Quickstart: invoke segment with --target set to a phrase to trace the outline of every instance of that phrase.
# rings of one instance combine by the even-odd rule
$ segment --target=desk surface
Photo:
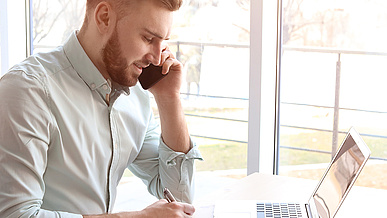
[[[203,211],[207,208],[202,205],[214,205],[217,200],[264,200],[287,201],[296,201],[307,202],[319,181],[295,178],[254,173],[247,177],[238,181],[235,183],[213,193],[209,193],[204,199],[200,199],[200,203],[197,207],[197,212],[200,217],[213,217],[208,215],[202,216],[204,213]],[[386,205],[385,199],[387,195],[387,190],[384,190],[369,188],[354,186],[351,190],[338,212],[335,218],[381,217],[382,212],[384,212]]]

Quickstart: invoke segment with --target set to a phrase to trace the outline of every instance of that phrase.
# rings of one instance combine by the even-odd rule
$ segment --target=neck
[[[104,44],[102,38],[98,32],[93,31],[89,28],[84,25],[83,25],[80,31],[78,32],[77,37],[81,45],[85,52],[93,63],[104,77],[107,79],[105,75],[106,75],[106,71],[101,55],[101,51],[103,47]]]

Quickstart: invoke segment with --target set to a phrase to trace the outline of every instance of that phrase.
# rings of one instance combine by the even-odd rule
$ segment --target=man
[[[85,21],[79,32],[74,32],[65,44],[51,52],[34,55],[12,68],[0,81],[0,217],[79,217],[83,216],[98,217],[188,217],[195,213],[191,204],[193,196],[193,159],[201,159],[200,153],[190,139],[179,96],[182,74],[182,65],[163,42],[169,38],[172,24],[172,12],[180,7],[182,0],[87,0]],[[169,203],[165,200],[160,200],[141,211],[133,212],[111,213],[116,195],[116,188],[123,173],[127,167],[147,185],[149,192],[161,199],[164,187],[168,187],[177,200],[184,203]],[[148,93],[137,84],[138,77],[149,64],[160,65],[167,76],[150,89],[155,98],[159,110],[161,127],[161,136],[152,115]]]

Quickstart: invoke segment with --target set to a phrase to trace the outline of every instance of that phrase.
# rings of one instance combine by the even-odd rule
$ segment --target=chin
[[[116,82],[122,86],[124,86],[131,87],[136,85],[138,81],[138,80],[139,79],[135,78],[128,79],[130,78],[126,79],[122,80],[123,79],[116,81]]]
[[[122,86],[131,87],[136,85],[138,81],[138,77],[131,75],[130,72],[125,71],[124,73],[118,74],[119,73],[111,75],[111,79],[116,83]]]

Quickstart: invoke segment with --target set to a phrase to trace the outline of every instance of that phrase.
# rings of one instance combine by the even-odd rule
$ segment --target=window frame
[[[277,159],[278,147],[277,143],[278,129],[279,94],[279,78],[280,74],[279,69],[280,58],[279,51],[281,39],[279,20],[281,14],[279,9],[281,5],[281,0],[276,1],[264,0],[259,0],[255,1],[251,1],[250,29],[250,69],[249,90],[250,94],[249,99],[249,121],[247,175],[257,172],[271,174],[277,174]]]
[[[1,49],[1,76],[7,72],[10,67],[19,62],[23,60],[30,55],[30,48],[29,43],[31,39],[29,35],[30,28],[29,17],[30,17],[29,8],[30,0],[5,0],[0,2],[0,15]]]
[[[9,66],[9,60],[8,55],[9,57],[8,38],[8,7],[7,0],[3,1],[0,1],[0,36],[1,56],[1,69],[0,76],[1,76],[8,70]]]

